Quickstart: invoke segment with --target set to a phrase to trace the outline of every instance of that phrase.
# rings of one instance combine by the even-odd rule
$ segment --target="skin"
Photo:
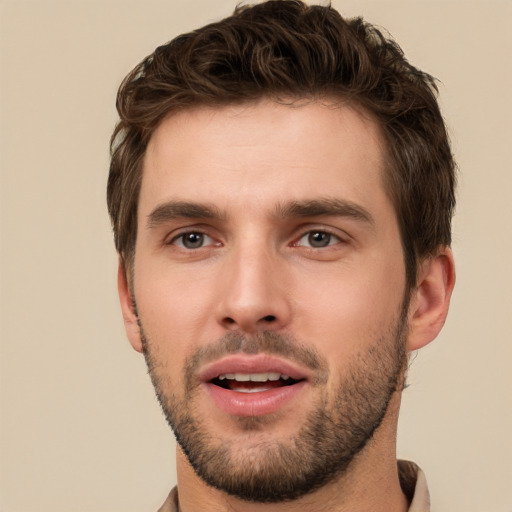
[[[314,102],[295,108],[264,100],[246,105],[191,109],[165,119],[153,134],[145,157],[138,213],[138,232],[132,282],[128,284],[122,263],[119,272],[119,290],[127,334],[134,349],[142,351],[140,327],[131,300],[135,298],[139,317],[161,370],[167,375],[166,392],[182,399],[186,393],[182,378],[187,357],[230,332],[252,335],[265,329],[292,336],[327,360],[329,378],[320,386],[307,386],[276,413],[266,416],[264,428],[252,433],[243,428],[237,418],[221,410],[201,387],[194,389],[194,411],[214,437],[230,443],[235,454],[270,440],[286,443],[299,430],[321,395],[333,403],[336,392],[352,363],[395,327],[405,293],[405,270],[396,214],[383,186],[383,145],[377,124],[346,104],[335,108]],[[197,476],[179,446],[176,454],[181,511],[336,510],[408,510],[399,485],[396,467],[395,442],[400,393],[396,391],[379,429],[340,478],[297,500],[278,504],[248,503],[208,486]],[[419,266],[417,285],[412,291],[407,316],[406,349],[417,350],[435,338],[444,323],[454,282],[453,258],[449,248],[443,247]],[[344,203],[363,215],[324,213],[306,216],[275,214],[289,203],[328,199]],[[179,200],[216,208],[222,215],[209,219],[154,215],[159,207]],[[202,232],[205,236],[203,246],[193,250],[183,245],[182,232]],[[326,247],[312,247],[308,236],[313,230],[331,234]]]

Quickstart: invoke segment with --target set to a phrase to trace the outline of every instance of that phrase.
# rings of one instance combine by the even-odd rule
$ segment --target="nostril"
[[[267,315],[262,317],[253,325],[254,320],[251,322],[245,322],[243,318],[240,319],[240,321],[232,317],[224,317],[222,320],[223,325],[228,328],[241,327],[239,328],[251,330],[251,329],[256,327],[256,323],[257,324],[262,326],[270,324],[277,324],[277,317],[273,315]]]

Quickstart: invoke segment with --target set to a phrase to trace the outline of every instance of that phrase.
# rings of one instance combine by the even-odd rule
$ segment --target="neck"
[[[177,465],[180,512],[201,512],[205,510],[214,510],[218,512],[340,512],[350,511],[367,512],[378,510],[382,512],[406,512],[408,508],[407,500],[403,494],[399,484],[396,456],[396,428],[400,398],[400,393],[395,393],[384,420],[364,449],[355,457],[345,472],[333,481],[312,493],[298,499],[281,503],[257,503],[241,500],[209,486],[197,476],[181,449],[177,448]]]

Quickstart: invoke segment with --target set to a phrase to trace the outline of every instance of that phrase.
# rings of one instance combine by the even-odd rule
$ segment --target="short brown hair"
[[[232,16],[181,36],[158,48],[132,71],[121,84],[117,98],[117,108],[120,118],[111,139],[111,161],[107,197],[117,249],[128,270],[132,266],[137,232],[137,209],[144,154],[152,134],[163,118],[173,112],[199,105],[219,105],[257,100],[266,96],[277,101],[284,97],[302,99],[335,98],[363,109],[379,123],[386,145],[387,157],[386,188],[395,209],[401,233],[408,287],[415,285],[418,262],[451,243],[451,219],[455,203],[455,167],[445,126],[436,100],[437,88],[434,78],[409,64],[398,45],[361,18],[345,19],[330,6],[308,5],[299,0],[272,0],[260,4],[237,7]]]

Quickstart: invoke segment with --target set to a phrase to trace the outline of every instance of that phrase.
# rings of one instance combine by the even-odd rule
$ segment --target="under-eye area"
[[[293,385],[305,379],[296,380],[286,375],[275,372],[270,372],[266,373],[256,373],[248,374],[244,373],[226,374],[222,374],[210,381],[213,384],[222,388],[243,393],[250,393],[266,391],[272,389]]]

